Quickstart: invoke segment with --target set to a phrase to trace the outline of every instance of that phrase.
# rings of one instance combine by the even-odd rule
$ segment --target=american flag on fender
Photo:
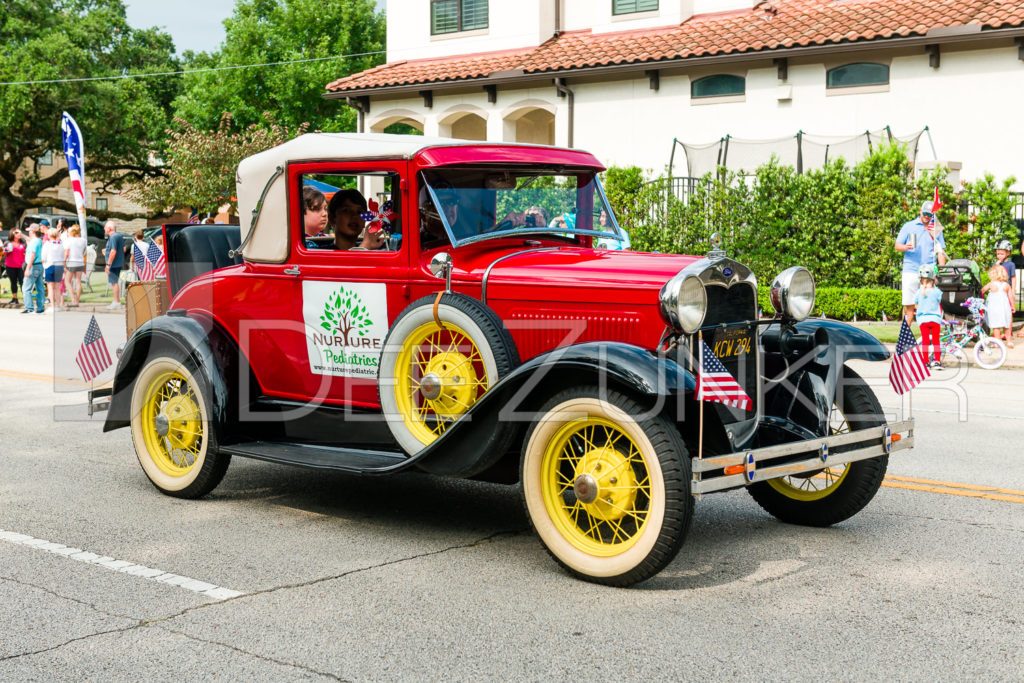
[[[705,342],[700,339],[699,362],[697,382],[697,400],[721,403],[729,406],[746,410],[751,410],[752,400],[733,377]]]
[[[917,386],[921,381],[930,376],[930,371],[919,346],[905,318],[902,323],[896,347],[895,354],[889,373],[889,381],[896,393],[901,395]]]
[[[90,381],[113,363],[94,315],[90,320],[83,342],[76,356],[76,363],[80,369],[85,380]]]

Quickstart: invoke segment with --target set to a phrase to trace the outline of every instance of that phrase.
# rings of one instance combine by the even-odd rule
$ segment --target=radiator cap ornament
[[[721,234],[717,232],[714,232],[709,239],[711,248],[706,257],[711,260],[718,260],[726,257],[727,255],[725,251],[721,249],[722,239]]]

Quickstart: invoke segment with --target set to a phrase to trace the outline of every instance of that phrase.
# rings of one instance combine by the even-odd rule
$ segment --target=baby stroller
[[[984,326],[985,312],[985,301],[979,297],[969,297],[964,300],[964,307],[968,312],[970,321],[944,319],[941,324],[940,343],[944,355],[960,364],[965,364],[967,359],[965,347],[973,341],[975,362],[981,367],[987,369],[996,369],[1005,362],[1007,350],[1002,341],[994,337],[989,336]]]
[[[969,298],[980,298],[982,285],[979,266],[975,261],[967,259],[952,259],[943,266],[938,266],[936,277],[936,287],[942,292],[941,303],[941,308],[944,314],[963,319],[972,317],[971,311],[967,307],[966,303]]]

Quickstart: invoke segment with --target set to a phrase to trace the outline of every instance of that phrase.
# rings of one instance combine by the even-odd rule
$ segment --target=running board
[[[416,460],[402,453],[393,451],[380,451],[352,448],[283,442],[255,441],[222,446],[219,450],[230,455],[257,459],[276,463],[320,469],[327,469],[362,474],[389,474],[406,468]]]

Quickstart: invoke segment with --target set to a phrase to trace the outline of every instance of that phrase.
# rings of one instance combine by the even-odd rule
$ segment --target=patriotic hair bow
[[[367,222],[367,229],[368,233],[373,234],[383,230],[387,232],[390,227],[391,223],[398,215],[392,210],[392,203],[390,200],[386,202],[380,207],[375,200],[371,199],[368,202],[368,211],[361,213],[360,217]]]

